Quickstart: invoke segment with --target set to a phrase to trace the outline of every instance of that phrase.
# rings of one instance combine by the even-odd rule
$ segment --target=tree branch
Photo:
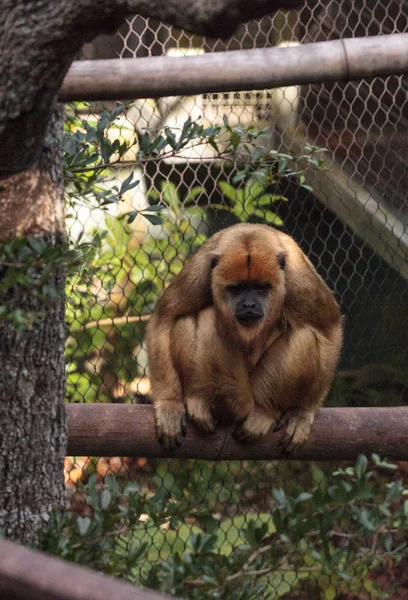
[[[18,2],[14,0],[3,0],[0,15],[0,175],[9,175],[23,171],[38,161],[44,148],[44,137],[51,109],[70,65],[83,43],[102,33],[113,32],[129,12],[152,17],[199,34],[229,36],[240,22],[262,15],[282,7],[289,8],[297,4],[299,0],[77,0],[73,2],[66,0]]]
[[[146,17],[150,16],[196,34],[214,37],[225,37],[231,35],[240,23],[261,17],[278,9],[288,9],[296,7],[303,3],[302,0],[164,0],[126,0],[127,12],[139,14]]]

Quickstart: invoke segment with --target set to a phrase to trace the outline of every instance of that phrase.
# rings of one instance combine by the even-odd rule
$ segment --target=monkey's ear
[[[211,269],[214,269],[217,265],[219,261],[219,256],[217,255],[212,255],[211,262],[210,261]]]
[[[277,258],[279,266],[282,270],[285,268],[286,264],[286,253],[284,252],[282,252],[278,254]]]

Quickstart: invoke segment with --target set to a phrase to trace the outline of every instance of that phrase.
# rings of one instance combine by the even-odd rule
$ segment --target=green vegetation
[[[78,489],[86,503],[81,515],[69,512],[54,512],[52,519],[52,528],[41,536],[42,549],[74,562],[180,597],[207,599],[297,598],[325,600],[349,593],[359,594],[359,598],[388,598],[393,581],[383,590],[376,575],[384,564],[391,561],[396,567],[408,558],[408,492],[396,467],[373,455],[371,469],[365,456],[360,456],[355,465],[331,472],[312,464],[307,471],[307,486],[294,477],[300,464],[292,469],[283,463],[278,468],[270,463],[209,463],[201,461],[161,461],[149,485],[133,482],[122,484],[110,474],[100,483],[94,474]],[[258,511],[256,498],[245,500],[245,492],[258,487],[265,493]]]

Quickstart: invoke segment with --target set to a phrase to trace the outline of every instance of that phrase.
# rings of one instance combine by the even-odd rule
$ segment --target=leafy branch
[[[171,477],[171,489],[167,489],[166,481],[158,477],[156,491],[144,490],[136,483],[128,483],[123,487],[109,474],[104,483],[97,483],[94,475],[81,491],[91,512],[84,516],[61,512],[54,513],[52,530],[42,535],[42,547],[69,560],[86,564],[155,588],[179,597],[207,599],[214,598],[257,598],[259,594],[276,593],[272,583],[278,574],[290,574],[293,591],[303,598],[303,590],[316,590],[314,598],[327,598],[327,590],[332,587],[344,593],[358,593],[370,588],[370,598],[381,598],[383,593],[373,577],[377,568],[386,561],[400,561],[408,557],[408,491],[399,478],[395,478],[396,467],[373,454],[373,466],[371,470],[366,456],[360,456],[354,466],[337,470],[323,478],[318,467],[314,468],[315,484],[306,491],[300,491],[296,483],[286,494],[280,487],[271,490],[275,501],[269,513],[257,520],[240,521],[236,542],[232,545],[222,536],[223,524],[211,517],[214,507],[200,503],[196,482],[185,482],[185,472],[180,470],[180,479]],[[162,557],[150,547],[153,540],[159,541],[171,547],[167,557]],[[170,546],[178,540],[178,533],[187,530],[189,534],[182,551]],[[217,480],[211,477],[207,482],[208,489],[217,489]],[[205,531],[212,521],[211,532]]]

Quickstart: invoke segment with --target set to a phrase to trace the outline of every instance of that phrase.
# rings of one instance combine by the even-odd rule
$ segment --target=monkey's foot
[[[280,443],[286,452],[291,452],[293,449],[302,445],[306,442],[310,435],[311,428],[314,421],[315,414],[312,412],[299,409],[286,412],[277,423],[273,431],[278,431],[286,425],[286,429],[282,436]]]
[[[247,417],[236,429],[233,434],[233,435],[238,441],[247,443],[252,442],[258,438],[265,436],[267,434],[275,420],[271,414],[263,410],[258,407],[254,407]]]
[[[215,434],[215,425],[214,420],[207,402],[206,400],[198,395],[190,395],[192,396],[187,396],[185,400],[188,414],[192,421],[204,432],[210,434]]]
[[[181,445],[183,437],[185,436],[187,432],[186,417],[184,405],[180,403],[175,404],[169,403],[170,407],[156,407],[155,413],[156,415],[156,428],[159,442],[168,450],[173,450]]]

